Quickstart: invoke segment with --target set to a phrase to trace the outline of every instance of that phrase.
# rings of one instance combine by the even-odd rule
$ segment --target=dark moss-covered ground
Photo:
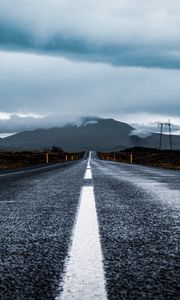
[[[63,151],[46,151],[42,152],[36,151],[26,151],[22,152],[10,151],[2,151],[4,152],[0,152],[0,169],[5,169],[20,168],[27,167],[32,165],[41,164],[46,164],[47,162],[47,152],[48,154],[48,162],[51,163],[56,163],[80,159],[85,154],[81,152],[77,153],[67,153]]]
[[[126,163],[131,163],[131,155],[132,157],[132,163],[146,165],[156,167],[157,167],[180,170],[180,150],[173,151],[167,150],[160,150],[148,148],[136,147],[135,148],[125,149],[127,150],[116,152],[106,153],[98,152],[98,155],[100,159],[107,160],[113,160]]]

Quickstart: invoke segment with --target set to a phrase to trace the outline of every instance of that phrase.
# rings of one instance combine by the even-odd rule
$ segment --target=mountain
[[[109,151],[115,149],[123,149],[124,147],[131,146],[131,142],[129,136],[130,132],[134,129],[130,125],[110,119],[103,119],[95,118],[91,119],[84,118],[80,124],[76,125],[69,125],[59,128],[58,127],[49,129],[39,129],[32,131],[25,131],[3,139],[0,142],[0,149],[29,150],[36,149],[40,150],[50,148],[54,145],[62,148],[67,151],[88,150],[100,150]]]
[[[115,151],[136,146],[151,147],[158,147],[159,141],[159,134],[152,134],[143,138],[132,132],[136,132],[133,127],[125,123],[120,122],[113,119],[85,118],[78,124],[70,125],[58,128],[59,127],[48,129],[39,129],[32,131],[25,131],[5,138],[0,140],[0,150],[42,150],[56,146],[60,147],[64,150],[69,152],[74,151],[88,150],[101,151]],[[176,142],[176,143],[180,149],[180,136]],[[168,145],[167,135],[165,136],[163,141]]]

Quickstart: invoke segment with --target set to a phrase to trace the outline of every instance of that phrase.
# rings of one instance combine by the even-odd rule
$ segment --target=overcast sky
[[[111,117],[132,123],[142,123],[146,124],[171,119],[173,123],[180,124],[180,2],[176,0],[167,1],[163,0],[71,0],[0,0],[0,132],[16,131],[31,128],[35,126],[51,126],[61,124],[82,115],[95,115],[101,117]]]

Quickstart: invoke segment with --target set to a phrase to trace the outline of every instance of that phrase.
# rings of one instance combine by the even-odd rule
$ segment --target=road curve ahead
[[[180,201],[180,173],[176,171],[169,171],[139,166],[122,164],[98,160],[93,152],[88,158],[75,163],[70,163],[48,168],[0,176],[0,216],[1,232],[0,291],[2,300],[24,300],[29,299],[36,300],[71,300],[142,299],[163,300],[180,299],[179,223]]]

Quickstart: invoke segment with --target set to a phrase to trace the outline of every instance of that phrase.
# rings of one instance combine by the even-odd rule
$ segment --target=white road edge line
[[[31,172],[36,172],[36,171],[49,169],[50,170],[57,166],[62,166],[66,164],[72,162],[70,161],[68,162],[63,162],[55,164],[39,167],[35,168],[37,167],[30,169],[22,170],[21,172],[21,170],[14,172],[7,173],[1,174],[0,173],[0,177],[6,177],[11,175],[15,176],[13,175],[20,175],[18,174],[23,175],[23,174],[25,175]]]

